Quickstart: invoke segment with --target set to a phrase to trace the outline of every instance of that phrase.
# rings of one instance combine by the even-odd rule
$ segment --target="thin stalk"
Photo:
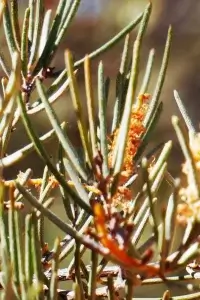
[[[126,300],[132,300],[133,299],[134,287],[133,281],[131,279],[127,279],[127,289]]]
[[[114,300],[116,299],[115,295],[115,291],[113,278],[112,276],[108,276],[107,279],[108,295],[108,300]]]

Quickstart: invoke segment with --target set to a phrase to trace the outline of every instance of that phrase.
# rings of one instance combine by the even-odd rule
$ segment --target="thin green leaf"
[[[14,222],[16,237],[16,243],[17,255],[18,265],[19,279],[20,289],[21,295],[20,295],[22,300],[26,300],[27,299],[26,294],[26,287],[25,276],[24,261],[23,257],[24,253],[22,249],[22,245],[21,234],[21,230],[20,226],[19,219],[18,211],[15,210],[14,215]]]
[[[63,163],[66,170],[73,183],[74,186],[77,192],[81,198],[85,203],[89,203],[89,199],[88,194],[85,190],[83,184],[81,183],[79,178],[76,172],[72,166],[70,160],[68,159],[64,156],[63,159]]]
[[[31,143],[26,146],[7,156],[2,158],[1,160],[4,167],[8,167],[14,164],[24,158],[30,153],[34,150],[34,145],[35,144]],[[43,143],[43,144],[47,142],[55,136],[55,132],[56,131],[52,130],[48,132],[38,139]]]
[[[71,97],[73,102],[74,110],[76,114],[77,122],[80,136],[82,143],[83,148],[86,162],[88,163],[91,168],[92,166],[92,155],[91,150],[92,150],[88,141],[86,126],[83,114],[78,87],[76,79],[74,73],[73,61],[71,53],[67,50],[65,53],[65,61],[67,68],[68,73],[70,80],[70,84],[69,82],[70,87]]]
[[[66,182],[62,175],[60,174],[51,162],[37,135],[35,133],[32,127],[30,120],[29,120],[27,115],[25,106],[20,96],[18,98],[18,104],[21,110],[22,120],[26,129],[27,132],[34,145],[37,152],[42,159],[48,167],[49,169],[58,181],[63,187],[70,196],[72,197],[73,201],[75,201],[91,215],[92,211],[88,203],[86,203],[80,198],[78,196],[69,186]]]
[[[156,214],[155,209],[153,202],[153,196],[151,190],[151,183],[149,174],[148,169],[148,165],[147,160],[148,159],[144,158],[142,160],[142,166],[144,182],[146,182],[146,186],[147,196],[148,197],[150,210],[151,216],[153,223],[153,230],[155,237],[155,238],[158,243],[158,227]]]
[[[151,192],[153,197],[155,197],[159,187],[162,182],[163,179],[167,168],[167,164],[168,163],[164,162],[157,175],[151,185]],[[149,200],[147,197],[143,203],[140,208],[136,215],[135,217],[134,215],[134,222],[135,224],[139,224],[140,221],[143,216],[149,205]],[[134,208],[135,208],[139,200],[143,197],[145,192],[146,192],[146,187],[144,186],[141,193],[140,191],[134,200],[135,203]]]
[[[31,237],[31,244],[32,254],[33,268],[36,284],[42,284],[43,282],[43,273],[41,261],[41,251],[40,244],[38,238],[37,220],[35,214],[33,214],[32,217]],[[43,289],[41,289],[36,298],[37,300],[42,299],[44,299],[44,293]]]
[[[191,179],[193,183],[197,197],[198,198],[200,198],[200,187],[198,181],[198,173],[195,164],[195,160],[193,156],[192,152],[190,148],[188,137],[187,133],[181,125],[179,118],[175,116],[172,116],[172,123],[176,132],[180,145],[186,160],[188,164],[189,171],[188,171],[191,177]]]
[[[89,280],[88,285],[88,294],[91,300],[95,300],[96,298],[96,294],[97,278],[97,274],[98,258],[98,254],[96,252],[92,251],[91,254],[91,267]]]
[[[106,112],[106,107],[107,105],[105,97],[105,90],[104,71],[102,62],[100,62],[98,72],[98,98],[99,112],[99,116],[100,136],[100,146],[101,152],[103,159],[103,167],[102,165],[103,170],[103,174],[105,178],[109,175],[108,156],[108,151],[107,132]]]
[[[9,77],[9,79],[6,85],[4,97],[3,106],[1,110],[0,111],[0,119],[10,101],[11,99],[13,102],[20,89],[20,71],[21,73],[20,59],[19,54],[16,52],[15,51],[12,55],[12,71]]]
[[[91,59],[93,59],[97,57],[108,50],[109,49],[116,44],[125,36],[137,26],[141,20],[143,15],[143,13],[136,18],[136,20],[132,21],[116,35],[111,39],[107,42],[101,47],[94,51],[89,54],[88,57]],[[63,70],[61,74],[59,76],[55,81],[57,85],[58,86],[62,85],[65,80],[67,80],[67,70]],[[76,67],[80,66],[84,63],[84,59],[86,58],[84,58],[78,61],[73,65]]]
[[[146,68],[145,73],[141,87],[139,93],[139,95],[145,94],[147,92],[151,76],[152,72],[152,70],[155,54],[155,49],[151,49],[149,55]]]
[[[30,56],[28,65],[28,69],[29,71],[33,69],[35,63],[38,55],[39,43],[40,45],[39,41],[41,34],[43,20],[44,12],[44,5],[43,0],[36,0],[35,15],[34,25],[34,29],[33,38],[30,50]]]
[[[133,21],[132,21],[124,28],[117,34],[111,39],[102,46],[96,50],[92,52],[88,55],[90,59],[92,59],[98,57],[98,56],[106,51],[116,44],[125,36],[130,32],[139,24],[142,19],[143,15],[143,13],[142,13]],[[84,58],[77,61],[74,66],[76,67],[80,66],[84,62]]]
[[[164,253],[162,255],[163,259],[162,259],[164,263],[164,261],[169,254],[170,249],[173,241],[175,230],[176,219],[176,215],[177,201],[178,201],[177,197],[176,192],[175,192],[171,194],[169,198],[164,222],[165,222],[165,229],[164,234],[165,232],[164,238],[163,236],[164,240],[163,243],[165,247],[164,247],[162,252]]]
[[[8,238],[8,234],[6,226],[6,222],[4,213],[4,209],[5,193],[5,188],[4,184],[2,180],[0,180],[0,228],[1,244],[1,248],[5,255],[6,256],[2,255],[3,258],[7,257],[8,259],[9,257],[9,251]]]
[[[168,64],[170,51],[171,46],[172,30],[171,26],[170,26],[168,31],[166,43],[164,53],[160,71],[158,77],[158,78],[154,92],[152,98],[149,108],[144,120],[144,126],[147,127],[151,121],[151,119],[154,113],[155,109],[158,105],[158,103],[165,78]]]
[[[53,58],[59,45],[61,41],[76,13],[80,4],[80,0],[75,0],[72,2],[71,3],[69,12],[67,9],[67,15],[66,15],[64,23],[62,25],[58,34],[55,38],[55,40],[52,40],[51,44],[50,44],[48,39],[48,41],[41,56],[40,57],[36,66],[33,72],[33,76],[34,76],[39,72],[42,67],[47,67]],[[56,35],[57,33],[57,27],[55,27]],[[66,1],[61,2],[66,5],[68,5],[67,3],[63,3]],[[60,24],[61,19],[62,21],[62,16],[60,16],[61,18],[59,21]],[[48,44],[48,49],[47,47]]]
[[[88,218],[87,223],[82,230],[77,231],[71,226],[70,226],[65,222],[64,222],[52,212],[44,207],[41,203],[38,202],[36,198],[29,193],[26,189],[17,182],[15,182],[16,187],[18,188],[20,192],[27,201],[33,206],[37,209],[53,223],[64,232],[68,234],[72,237],[77,241],[80,241],[81,243],[94,250],[106,254],[104,255],[108,255],[107,251],[103,248],[97,243],[89,238],[84,236],[83,233],[88,226],[88,225],[91,221],[91,218]]]
[[[51,273],[52,273],[51,277],[49,293],[49,300],[54,300],[58,299],[58,274],[59,258],[60,248],[59,239],[57,238],[54,244],[54,258],[52,262],[52,266]]]
[[[75,256],[75,281],[79,286],[80,299],[83,300],[85,300],[85,295],[83,287],[83,284],[80,271],[80,245],[81,245],[79,241],[76,241]]]
[[[14,217],[14,191],[12,187],[11,187],[9,191],[10,205],[9,214],[8,212],[9,230],[9,247],[11,263],[13,267],[13,279],[15,287],[16,296],[19,298],[18,290],[17,292],[17,287],[18,287],[20,282],[19,275],[19,263],[21,263],[18,259],[18,253],[16,235],[16,231]]]
[[[42,51],[43,51],[48,39],[50,29],[50,25],[52,10],[47,10],[47,12],[46,12],[44,17],[42,29],[41,34],[39,47],[38,52],[38,56],[40,57],[42,53]]]
[[[193,124],[191,119],[188,114],[185,107],[184,106],[184,105],[177,91],[175,89],[174,92],[174,96],[179,109],[182,116],[189,131],[193,134],[197,133],[196,132],[194,124]]]
[[[128,62],[129,39],[129,35],[127,35],[125,39],[124,46],[123,50],[122,55],[121,61],[120,68],[116,81],[116,98],[115,102],[113,115],[112,128],[111,132],[115,132],[114,131],[119,125],[121,118],[123,110],[124,102],[125,98],[124,94],[124,88],[126,80],[127,80],[125,75],[126,75],[127,68]]]
[[[17,49],[14,36],[11,22],[11,18],[7,1],[6,0],[3,16],[3,22],[5,35],[9,50],[11,57],[12,57],[13,52],[17,51]]]
[[[153,182],[161,168],[164,162],[166,162],[168,158],[172,148],[172,141],[169,141],[165,143],[163,148],[153,167],[152,167],[150,171],[149,178],[150,182]]]
[[[68,77],[65,81],[64,79],[61,83],[63,84],[57,84],[57,81],[54,82],[51,86],[46,92],[46,94],[48,98],[49,103],[52,104],[57,100],[59,99],[59,98],[63,93],[69,86],[69,81]],[[37,99],[33,104],[28,112],[29,115],[38,113],[45,109],[43,103],[41,103],[41,99]]]
[[[30,286],[32,282],[33,276],[33,267],[32,252],[31,235],[32,219],[32,215],[28,215],[26,216],[25,229],[25,266],[25,272],[27,285]]]
[[[87,101],[87,109],[88,113],[89,129],[90,139],[91,143],[93,158],[96,156],[97,152],[97,140],[96,131],[94,105],[95,105],[93,91],[93,87],[91,77],[90,63],[90,59],[87,55],[85,58],[84,65],[85,82],[85,86]]]
[[[35,0],[29,0],[30,16],[30,18],[28,30],[28,39],[30,43],[30,45],[32,44],[33,40],[34,31],[35,21],[35,8],[36,4]]]
[[[69,196],[66,192],[61,185],[59,186],[62,197],[63,203],[65,210],[66,214],[71,222],[74,222],[74,215],[72,209],[71,200]],[[59,160],[58,167],[57,167],[59,172],[65,177],[66,177],[66,172],[63,161],[63,149],[61,145],[59,143],[59,149],[58,156]]]
[[[11,21],[13,32],[14,37],[16,45],[18,50],[20,49],[20,39],[21,41],[20,32],[19,22],[18,5],[18,0],[11,0],[10,3],[11,11],[10,16],[11,14]]]
[[[9,77],[10,71],[10,69],[8,65],[4,56],[4,52],[3,54],[0,50],[0,64],[2,68],[2,69],[7,77]]]
[[[30,8],[26,8],[24,18],[22,31],[21,48],[21,52],[22,70],[24,78],[26,78],[27,74],[28,55],[28,32],[30,17]]]
[[[191,260],[198,257],[199,255],[199,242],[197,242],[195,243],[190,246],[188,244],[188,248],[186,250],[180,258],[177,264],[180,266],[184,266],[188,264]]]
[[[46,112],[53,127],[58,137],[61,144],[67,155],[71,161],[74,167],[83,179],[86,180],[88,176],[87,175],[85,171],[80,164],[80,162],[78,158],[75,150],[71,144],[71,143],[68,137],[61,128],[57,117],[53,109],[49,103],[47,98],[43,87],[39,80],[37,80],[36,83],[37,89],[40,97],[46,110]]]

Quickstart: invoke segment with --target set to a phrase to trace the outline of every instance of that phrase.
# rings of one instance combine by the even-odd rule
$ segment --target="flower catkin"
[[[132,194],[130,189],[123,186],[126,182],[135,172],[134,159],[135,156],[141,143],[141,137],[145,131],[145,128],[143,124],[143,121],[147,111],[148,105],[147,100],[149,100],[150,94],[144,94],[139,96],[139,104],[137,107],[133,107],[131,114],[130,123],[127,138],[127,142],[125,150],[124,159],[120,175],[119,182],[119,186],[116,194],[114,195],[113,200],[117,206],[123,202],[123,205],[132,198]],[[113,156],[119,133],[120,128],[117,128],[114,132],[110,139],[111,140],[110,149],[108,157],[109,166],[112,167]]]

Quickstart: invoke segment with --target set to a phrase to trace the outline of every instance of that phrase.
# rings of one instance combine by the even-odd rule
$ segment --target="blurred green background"
[[[143,43],[140,67],[142,77],[150,48],[155,48],[156,54],[151,83],[149,93],[152,94],[161,63],[168,27],[170,23],[173,28],[173,37],[170,61],[164,88],[161,95],[161,99],[164,103],[164,111],[150,143],[150,148],[152,148],[157,144],[171,139],[175,140],[172,155],[169,162],[169,169],[175,177],[180,172],[180,163],[182,160],[182,155],[177,144],[175,134],[171,125],[171,116],[178,113],[173,94],[173,89],[177,89],[185,105],[197,128],[199,123],[200,72],[200,1],[190,0],[152,0],[153,5],[153,9],[146,35]],[[76,60],[91,52],[108,40],[140,13],[144,10],[147,0],[83,0],[77,16],[67,33],[56,56],[52,66],[59,70],[64,67],[64,50],[68,48],[72,51]],[[96,89],[97,75],[97,68],[99,60],[103,60],[106,75],[110,77],[111,81],[111,89],[109,95],[109,103],[108,118],[111,119],[113,103],[115,99],[115,80],[119,65],[121,53],[123,46],[123,40],[120,43],[105,54],[93,61],[92,66],[94,90]],[[74,144],[79,148],[79,143],[78,132],[75,125],[70,96],[68,90],[63,96],[53,105],[61,120],[67,121],[67,131]],[[33,153],[19,163],[5,170],[5,177],[8,179],[15,178],[19,170],[24,171],[28,168],[32,168],[34,172],[34,177],[41,176],[44,167],[37,155]],[[13,134],[8,153],[13,152],[28,143],[28,138],[21,124]],[[45,113],[38,113],[31,118],[40,136],[51,128]],[[80,91],[83,102],[85,101],[85,95],[83,77],[83,72],[81,69],[78,74],[78,78],[80,86]],[[57,149],[57,141],[55,140],[47,145],[48,152],[54,157]],[[55,230],[47,224],[47,229],[48,239],[51,245],[55,237]],[[64,219],[66,218],[63,209],[59,204],[60,200],[58,196],[57,200],[58,204],[54,210]],[[54,10],[59,0],[46,0],[46,8]],[[21,0],[19,3],[21,18],[24,14],[24,9],[28,1]],[[137,29],[131,33],[131,40],[134,41]],[[4,49],[4,41],[2,44],[2,52]],[[3,76],[2,70],[0,75]]]

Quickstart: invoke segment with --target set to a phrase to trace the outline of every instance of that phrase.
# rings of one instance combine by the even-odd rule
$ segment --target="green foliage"
[[[76,14],[81,0],[60,0],[52,21],[53,11],[45,11],[43,0],[30,0],[21,26],[19,21],[17,0],[0,1],[0,19],[2,19],[7,44],[13,67],[6,66],[3,53],[0,54],[0,63],[5,76],[2,80],[2,96],[0,100],[0,139],[1,167],[0,196],[1,275],[0,282],[3,299],[133,299],[135,286],[157,285],[166,282],[169,290],[164,293],[161,299],[170,299],[170,287],[181,282],[195,279],[195,269],[199,266],[190,263],[199,257],[199,228],[198,202],[200,194],[200,187],[198,171],[199,143],[198,136],[177,92],[175,97],[187,127],[187,132],[177,117],[173,116],[172,122],[185,157],[187,168],[188,189],[185,190],[185,209],[181,213],[185,224],[179,223],[181,198],[179,183],[173,179],[167,170],[167,162],[173,143],[168,140],[150,155],[144,156],[144,152],[162,111],[162,104],[160,97],[166,74],[170,51],[172,30],[169,28],[159,74],[150,101],[148,94],[155,53],[154,49],[150,50],[145,73],[140,87],[138,83],[142,43],[151,13],[152,5],[148,4],[144,12],[101,47],[78,61],[74,61],[69,49],[64,54],[66,68],[59,73],[51,66],[60,44]],[[97,75],[98,79],[98,94],[94,95],[90,69],[92,60],[111,48],[124,37],[125,39],[119,70],[116,79],[116,98],[114,102],[112,125],[110,130],[107,117],[109,94],[109,80],[105,74],[103,62],[99,63]],[[68,136],[65,123],[60,123],[52,104],[69,87],[81,143],[82,153],[77,151]],[[13,181],[4,181],[3,170],[21,160],[34,149],[45,164],[43,178],[33,179],[34,171],[28,170]],[[21,120],[30,140],[29,144],[13,153],[6,155],[9,142],[12,138],[12,132]],[[52,127],[51,131],[39,138],[30,117],[43,110],[46,112]],[[44,227],[45,217],[63,231],[63,241],[56,238],[52,251],[45,242]],[[50,191],[58,187],[66,214],[66,220],[63,220],[50,209],[54,202]],[[45,147],[45,142],[52,138],[56,138],[59,144],[57,161],[53,163]],[[82,102],[77,81],[77,71],[84,66],[86,104]],[[129,34],[139,24],[139,29],[133,45],[132,55],[130,55],[131,42]],[[60,280],[73,282],[70,291],[58,289]],[[63,270],[58,268],[60,264],[73,251],[74,256]],[[173,297],[173,299],[200,299],[200,291],[189,296]],[[31,206],[31,213],[27,213],[24,220],[22,212],[28,202]],[[28,188],[34,185],[40,186],[38,197]],[[87,266],[83,256],[85,252],[91,257],[91,264]],[[177,271],[182,271],[186,268],[190,275],[177,276]],[[197,145],[197,155],[191,144],[192,139]],[[48,78],[55,78],[49,87],[46,83]],[[83,113],[83,105],[87,106],[87,119]],[[98,99],[98,112],[95,111],[95,99]],[[182,234],[178,240],[177,231]],[[37,93],[36,99],[33,93],[34,89]]]

